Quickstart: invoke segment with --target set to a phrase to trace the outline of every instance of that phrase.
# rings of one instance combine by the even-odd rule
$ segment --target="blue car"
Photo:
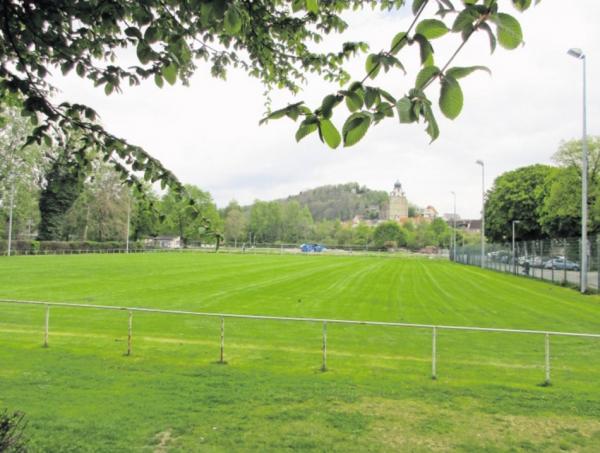
[[[325,246],[318,244],[315,243],[311,244],[302,244],[299,249],[303,252],[307,253],[312,252],[321,252],[326,250]]]

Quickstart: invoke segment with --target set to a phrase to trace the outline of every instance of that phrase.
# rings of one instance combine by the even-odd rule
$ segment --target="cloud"
[[[458,212],[465,217],[479,216],[481,191],[480,168],[473,163],[477,158],[485,161],[488,187],[499,173],[521,166],[539,162],[549,162],[561,139],[578,138],[581,132],[581,68],[579,63],[565,54],[568,47],[582,47],[588,55],[589,104],[589,133],[600,134],[600,93],[593,82],[599,75],[600,35],[596,20],[600,15],[600,3],[595,0],[580,0],[570,3],[545,1],[519,17],[523,26],[526,45],[512,52],[499,49],[490,58],[488,41],[483,37],[475,37],[458,56],[455,65],[486,64],[494,74],[477,73],[464,80],[465,108],[458,120],[450,121],[440,118],[441,137],[430,146],[423,125],[401,125],[390,119],[371,129],[364,140],[352,148],[331,150],[320,143],[315,134],[296,145],[293,136],[297,124],[281,119],[259,128],[258,122],[264,111],[263,86],[239,71],[231,71],[227,82],[210,78],[206,66],[200,66],[189,87],[179,85],[157,89],[150,80],[139,87],[126,88],[124,94],[105,97],[102,91],[73,76],[54,79],[61,90],[60,98],[88,103],[98,110],[106,128],[134,143],[141,145],[158,158],[184,182],[195,184],[210,192],[221,207],[234,197],[242,204],[255,200],[279,198],[316,185],[356,181],[375,189],[389,190],[397,178],[401,181],[410,200],[420,205],[432,204],[441,212],[450,212],[452,208],[451,190],[456,191]],[[405,11],[393,14],[363,11],[348,17],[351,25],[345,36],[331,38],[325,45],[334,47],[347,40],[358,39],[368,41],[374,51],[386,47],[397,32],[405,30],[411,18]],[[376,80],[398,95],[410,88],[416,73],[416,49],[409,48],[401,54],[409,72],[406,78],[398,70]],[[305,90],[299,97],[312,106],[318,105],[323,96],[337,88],[311,77]],[[283,105],[294,100],[288,93],[274,93],[274,105]],[[451,44],[438,49],[436,60],[441,63],[454,50]],[[359,77],[364,73],[362,57],[349,66],[354,76]],[[343,116],[335,116],[338,125]]]

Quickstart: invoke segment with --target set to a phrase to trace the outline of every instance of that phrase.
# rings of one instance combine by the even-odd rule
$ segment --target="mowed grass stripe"
[[[328,372],[320,373],[322,324],[230,319],[225,320],[225,366],[216,364],[219,355],[220,319],[135,312],[133,328],[133,355],[126,358],[127,312],[55,307],[50,310],[50,349],[42,348],[44,308],[0,304],[0,405],[27,413],[31,451],[122,451],[218,451],[596,451],[600,441],[600,341],[552,337],[552,387],[544,387],[544,335],[497,334],[478,332],[439,331],[438,336],[438,381],[431,381],[431,330],[328,324]],[[0,258],[0,297],[200,311],[571,331],[600,332],[600,298],[544,283],[436,260],[345,256],[238,255],[182,253],[144,255],[106,255]]]

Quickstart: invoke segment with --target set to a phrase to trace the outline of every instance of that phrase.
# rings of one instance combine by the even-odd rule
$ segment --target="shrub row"
[[[13,240],[11,244],[11,250],[16,254],[30,254],[60,252],[65,251],[88,250],[93,251],[102,250],[125,249],[126,245],[125,242],[119,241],[96,242],[92,241],[51,241]],[[8,243],[6,240],[0,240],[0,253],[6,253]],[[130,249],[136,249],[144,248],[141,243],[130,243]]]

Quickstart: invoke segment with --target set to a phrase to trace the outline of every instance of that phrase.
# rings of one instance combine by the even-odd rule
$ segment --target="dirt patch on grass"
[[[472,402],[466,402],[463,408],[459,403],[455,408],[448,405],[436,405],[419,401],[370,398],[364,399],[357,403],[338,405],[337,410],[353,413],[359,413],[371,419],[370,430],[366,435],[385,450],[421,452],[480,451],[502,447],[501,451],[562,451],[585,452],[597,451],[600,434],[600,420],[576,416],[490,414],[481,410]]]
[[[168,447],[169,443],[173,440],[172,431],[171,429],[167,429],[166,431],[160,432],[156,434],[155,439],[157,444],[154,448],[153,453],[165,453],[168,451]]]

